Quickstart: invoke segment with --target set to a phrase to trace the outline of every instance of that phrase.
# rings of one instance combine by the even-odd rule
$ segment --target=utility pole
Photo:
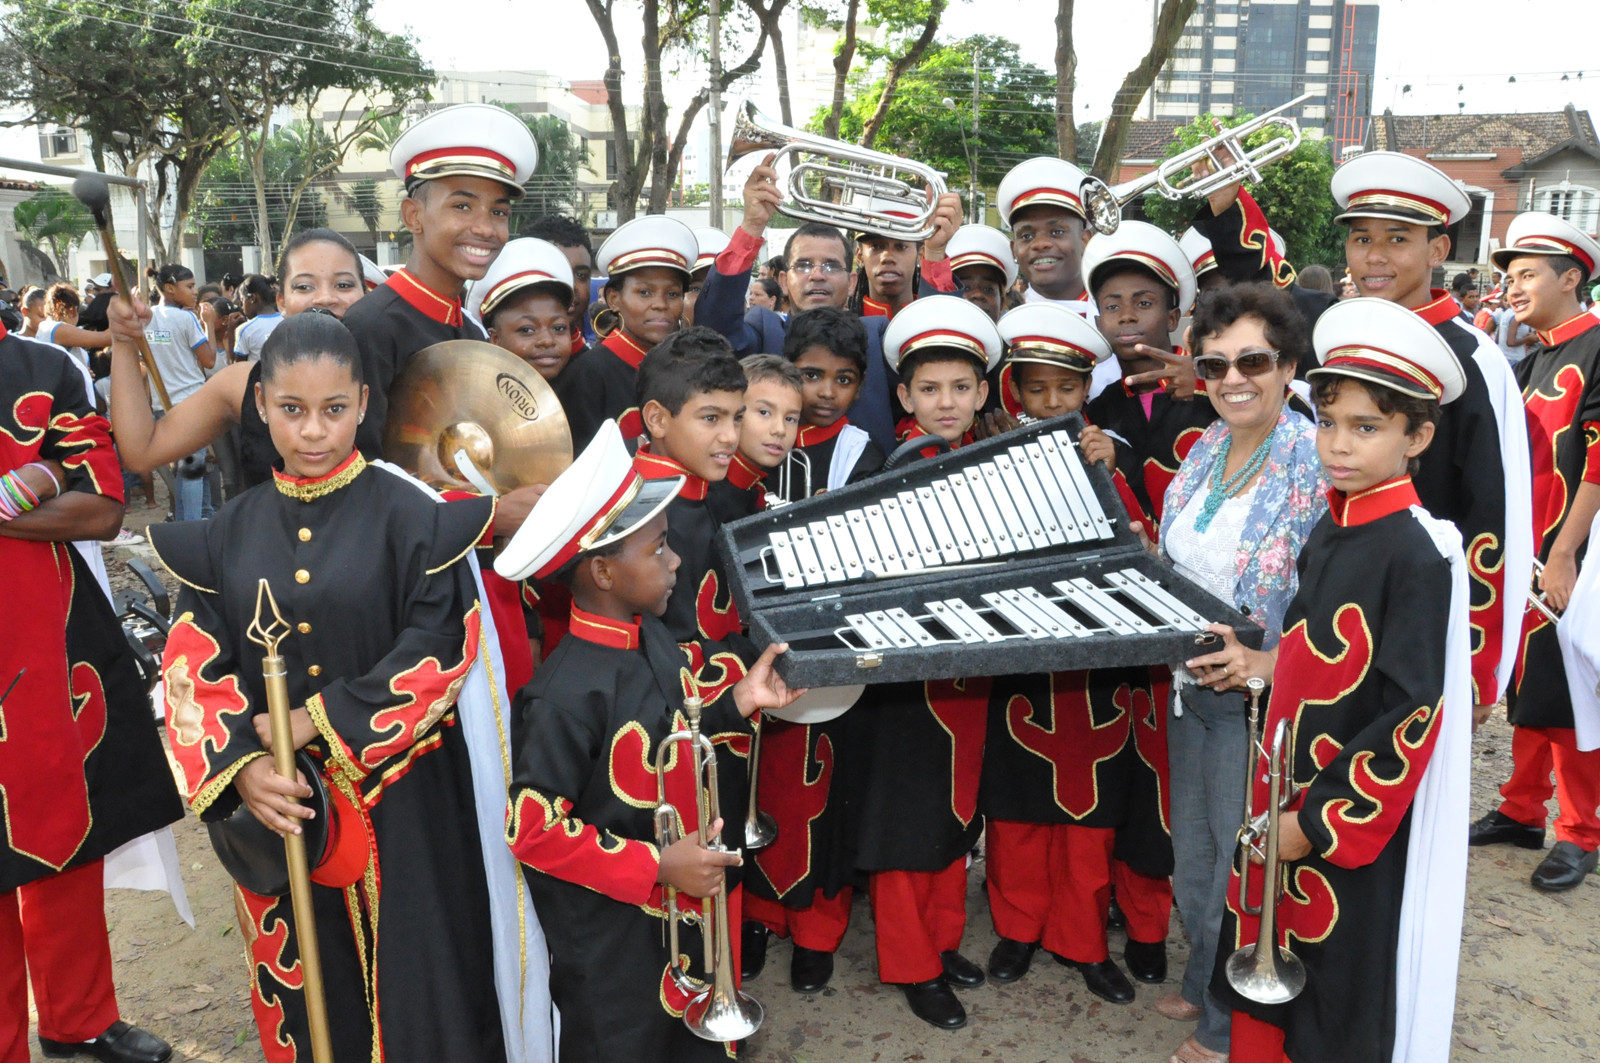
[[[710,42],[710,72],[708,128],[709,202],[710,226],[724,230],[723,175],[721,136],[720,41],[721,0],[710,0],[709,24]]]
[[[974,152],[968,151],[969,171],[969,221],[975,224],[983,221],[979,203],[977,157]],[[980,79],[979,75],[980,49],[975,45],[973,52],[972,121],[973,141],[978,142],[980,113],[979,106]]]

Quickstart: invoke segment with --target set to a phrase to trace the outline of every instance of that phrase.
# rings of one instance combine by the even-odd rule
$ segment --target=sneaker
[[[145,541],[143,536],[135,533],[126,528],[122,528],[114,539],[110,541],[110,545],[117,546],[129,546],[141,543]]]

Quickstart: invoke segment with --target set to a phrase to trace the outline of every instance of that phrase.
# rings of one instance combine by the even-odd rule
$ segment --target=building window
[[[43,160],[63,156],[75,156],[78,152],[76,133],[72,130],[41,130],[39,134],[40,155]]]
[[[1582,186],[1567,185],[1563,187],[1537,191],[1534,198],[1534,210],[1551,213],[1569,222],[1584,232],[1593,235],[1600,231],[1600,191]]]

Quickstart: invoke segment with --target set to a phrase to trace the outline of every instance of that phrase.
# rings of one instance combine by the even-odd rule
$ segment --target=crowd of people
[[[1189,943],[1181,982],[1149,1003],[1181,1027],[1174,1063],[1384,1063],[1448,1057],[1469,843],[1543,848],[1554,773],[1557,841],[1531,872],[1536,889],[1572,890],[1597,866],[1600,754],[1584,749],[1554,622],[1525,603],[1536,557],[1549,609],[1568,608],[1600,498],[1600,316],[1585,310],[1600,244],[1555,216],[1524,213],[1511,226],[1484,309],[1471,276],[1454,293],[1430,287],[1468,197],[1425,160],[1371,151],[1334,171],[1348,273],[1291,267],[1258,204],[1237,184],[1211,194],[1179,239],[1136,219],[1096,233],[1071,162],[1037,157],[1014,167],[997,190],[1002,229],[962,223],[954,194],[932,201],[926,239],[807,221],[762,262],[784,194],[769,156],[749,174],[740,226],[727,233],[646,215],[595,241],[573,218],[542,217],[514,238],[507,220],[538,155],[526,125],[505,110],[469,103],[418,119],[392,147],[410,260],[385,275],[330,229],[295,233],[272,273],[203,286],[181,265],[151,271],[152,292],[27,292],[0,342],[0,558],[32,623],[0,644],[7,847],[0,850],[0,1063],[27,1060],[29,978],[45,1053],[160,1063],[171,1049],[117,1015],[103,913],[101,859],[120,844],[192,810],[233,874],[252,1005],[268,1060],[309,1058],[313,1033],[280,835],[306,837],[334,1059],[645,1061],[727,1057],[737,1046],[694,1034],[683,1019],[717,975],[769,995],[768,941],[789,938],[791,990],[819,994],[863,892],[870,907],[879,976],[932,1028],[964,1027],[963,991],[1025,979],[1042,949],[1117,1006],[1166,981],[1173,905]],[[769,714],[828,692],[790,689],[774,665],[787,646],[752,642],[716,542],[722,525],[1047,421],[1071,426],[1080,460],[1111,485],[1143,547],[1262,630],[1258,649],[1217,623],[1213,642],[1181,662],[870,684],[849,711],[803,723]],[[418,351],[448,340],[486,340],[521,360],[560,401],[576,458],[553,483],[441,494],[383,458],[396,382]],[[150,541],[180,589],[163,660],[164,717],[177,794],[91,565],[143,475],[166,478],[173,508]],[[1506,697],[1516,762],[1500,808],[1468,826],[1470,733]],[[1262,903],[1277,897],[1275,947],[1305,965],[1304,991],[1268,1004],[1230,978],[1229,959],[1263,934]],[[277,774],[259,643],[264,584],[280,608],[296,778]],[[1247,741],[1251,719],[1284,742],[1289,789],[1267,871],[1240,819],[1268,811],[1267,758]],[[962,952],[972,852],[981,844],[995,948],[982,960]],[[701,814],[696,752],[656,753],[690,719],[719,775],[721,817]],[[662,924],[692,900],[709,905],[669,951]],[[757,847],[742,813],[753,789],[777,836]]]

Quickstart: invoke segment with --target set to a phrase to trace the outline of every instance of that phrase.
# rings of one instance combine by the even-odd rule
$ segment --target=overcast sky
[[[1600,41],[1594,20],[1580,15],[1583,5],[1554,0],[1383,0],[1373,98],[1378,109],[1389,106],[1399,113],[1453,113],[1463,101],[1467,112],[1554,110],[1569,102],[1600,113]],[[601,77],[606,62],[603,42],[583,0],[447,0],[443,19],[439,0],[374,0],[378,21],[391,30],[409,26],[426,58],[440,69],[542,70],[569,80]],[[1080,121],[1102,117],[1121,78],[1149,47],[1150,0],[1079,0],[1075,24]],[[954,0],[941,25],[940,39],[951,40],[979,32],[1007,36],[1019,43],[1022,57],[1050,70],[1054,64],[1054,0]],[[629,102],[637,100],[640,68],[638,8],[617,0]],[[775,109],[770,76],[746,91]],[[832,70],[794,70],[790,78],[830,78]],[[1000,12],[1010,21],[996,24]]]

